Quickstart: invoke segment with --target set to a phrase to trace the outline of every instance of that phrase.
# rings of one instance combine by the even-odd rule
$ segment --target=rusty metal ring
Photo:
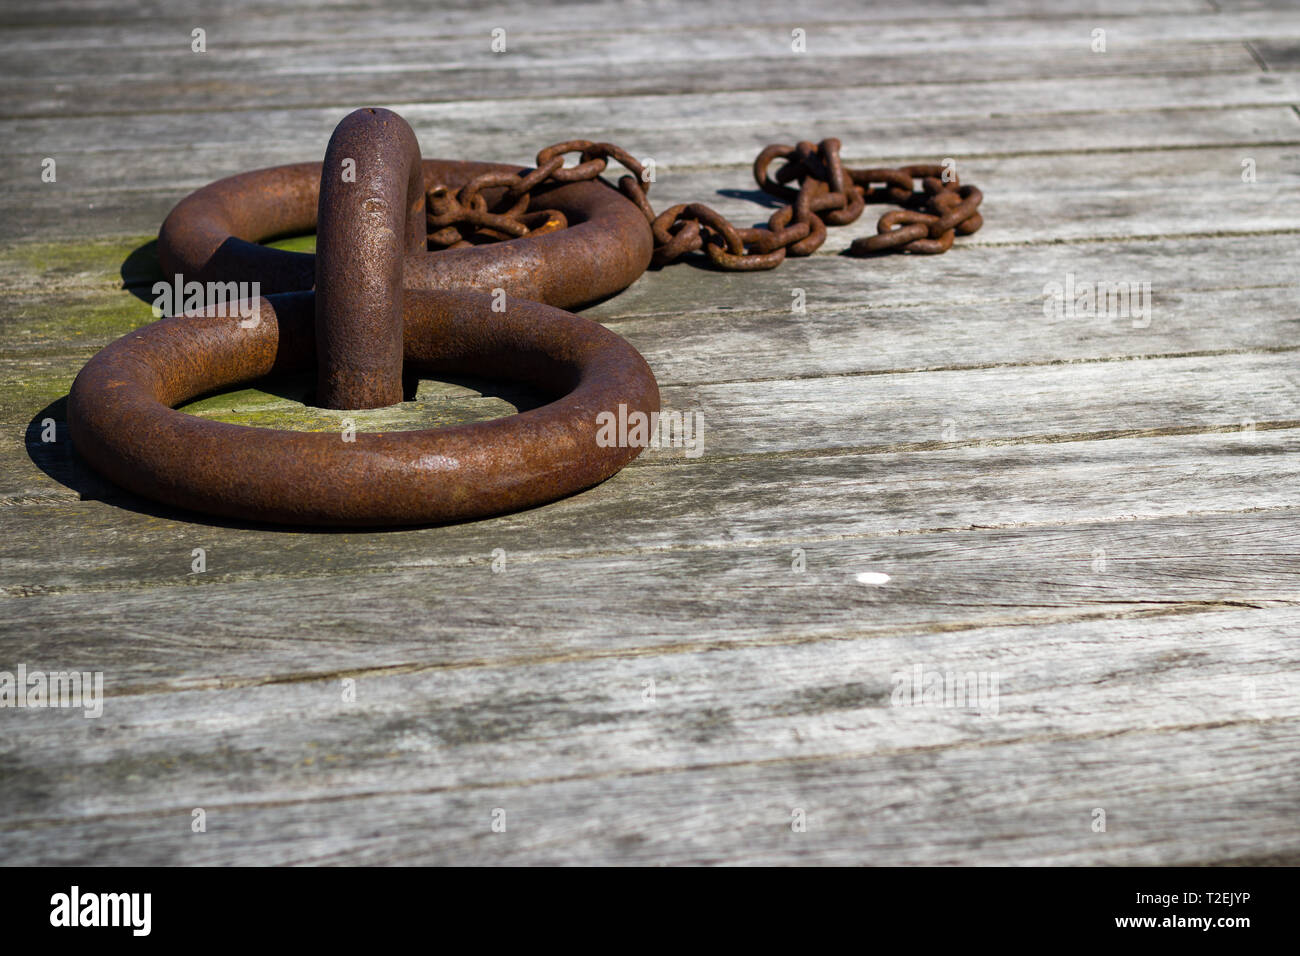
[[[607,163],[604,158],[593,158],[579,163],[572,167],[558,167],[551,175],[554,180],[566,183],[590,179],[597,176],[605,170]],[[536,160],[539,168],[550,163],[554,159],[571,152],[584,152],[595,144],[586,140],[574,140],[554,145],[539,151]]]
[[[752,169],[756,184],[766,193],[792,202],[799,192],[780,181],[768,177],[768,170],[772,162],[777,159],[788,159],[795,151],[795,147],[778,144],[773,144],[762,150],[755,159]],[[790,168],[788,161],[781,169]]]
[[[809,235],[792,243],[786,248],[791,256],[806,256],[810,255],[823,245],[827,237],[826,225],[818,215],[810,213],[806,221],[809,226]]]
[[[850,177],[855,185],[863,190],[864,203],[883,203],[904,204],[912,200],[914,195],[914,178],[903,170],[886,168],[869,168],[848,171]],[[873,183],[884,184],[874,187]]]
[[[651,230],[642,212],[615,189],[599,179],[535,190],[533,206],[562,212],[569,228],[487,245],[408,255],[403,271],[407,289],[502,288],[509,295],[564,308],[577,308],[617,293],[635,281],[648,267],[653,249]],[[268,248],[260,243],[276,237],[309,232],[316,228],[318,199],[323,163],[300,163],[247,172],[209,184],[180,201],[165,220],[159,234],[158,255],[165,275],[181,274],[195,281],[260,282],[262,294],[312,289],[316,272],[315,255]],[[527,174],[527,168],[503,164],[424,159],[422,171],[424,190],[441,183],[455,190],[479,176],[490,173]],[[491,203],[505,195],[504,187],[483,190]]]
[[[953,229],[957,225],[973,216],[982,201],[982,192],[972,185],[958,187],[954,194],[961,198],[959,202],[949,208],[934,222],[930,224],[930,237],[937,238],[940,233]],[[939,204],[940,209],[949,204],[940,202],[937,195],[933,201]],[[946,198],[954,193],[942,193]]]
[[[877,224],[878,235],[858,238],[850,245],[850,253],[856,255],[868,255],[882,252],[900,247],[906,247],[919,240],[925,240],[929,233],[929,224],[938,218],[929,214],[909,210],[894,210],[880,217]]]
[[[249,329],[215,310],[163,319],[125,336],[98,353],[77,376],[68,399],[68,422],[78,453],[113,482],[146,497],[212,514],[282,523],[348,526],[410,525],[478,518],[548,502],[604,481],[642,450],[599,443],[598,415],[603,412],[652,413],[659,409],[658,385],[643,358],[627,342],[592,321],[537,303],[513,301],[505,313],[493,312],[491,295],[467,291],[407,293],[404,312],[404,352],[407,364],[424,370],[519,379],[559,398],[542,407],[489,422],[419,431],[357,434],[351,443],[339,432],[280,431],[215,422],[173,410],[173,406],[202,393],[238,385],[269,374],[311,368],[315,360],[314,292],[277,295],[259,300],[259,322]]]

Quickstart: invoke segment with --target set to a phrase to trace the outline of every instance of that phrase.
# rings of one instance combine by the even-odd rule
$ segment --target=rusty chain
[[[867,204],[888,203],[902,207],[880,216],[876,234],[853,241],[849,253],[862,256],[896,252],[933,255],[949,250],[956,235],[971,235],[982,226],[980,189],[972,185],[962,186],[955,174],[937,163],[893,168],[846,169],[840,162],[840,140],[829,138],[816,145],[806,141],[794,146],[775,144],[764,149],[753,162],[753,174],[761,190],[786,202],[771,215],[765,227],[738,228],[710,207],[699,203],[677,204],[656,215],[647,198],[652,183],[641,161],[614,144],[575,140],[553,145],[537,153],[537,168],[520,174],[492,173],[478,176],[457,190],[436,184],[426,196],[430,248],[456,248],[564,229],[567,223],[563,214],[552,210],[529,211],[533,190],[547,183],[570,183],[597,179],[612,158],[634,174],[619,178],[619,190],[645,214],[654,235],[654,264],[663,266],[702,249],[716,266],[726,271],[754,271],[775,268],[788,256],[809,256],[826,241],[826,227],[854,223]],[[484,191],[504,187],[491,209]],[[579,153],[577,165],[564,167],[565,155]],[[769,169],[777,159],[785,162],[770,176]]]

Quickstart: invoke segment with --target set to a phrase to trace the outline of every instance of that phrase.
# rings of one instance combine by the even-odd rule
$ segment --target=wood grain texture
[[[391,831],[412,813],[428,815],[450,843],[483,837],[494,806],[506,808],[507,826],[498,851],[503,860],[549,858],[533,841],[563,833],[584,818],[572,804],[595,802],[598,820],[614,813],[633,826],[592,827],[600,859],[643,860],[641,841],[619,839],[638,825],[665,826],[662,814],[721,815],[707,845],[667,851],[669,861],[694,862],[720,851],[746,863],[798,847],[788,825],[793,808],[805,809],[821,832],[798,852],[812,861],[891,862],[891,850],[858,845],[868,833],[900,844],[905,862],[942,862],[957,844],[979,862],[1003,862],[1007,849],[977,835],[991,828],[1016,842],[1041,842],[1055,861],[1095,852],[1095,841],[1125,843],[1166,829],[1145,816],[1160,800],[1133,792],[1138,781],[1115,774],[1116,764],[1138,771],[1145,748],[1164,735],[1177,739],[1160,757],[1159,789],[1164,800],[1180,785],[1200,800],[1194,819],[1213,843],[1252,833],[1261,822],[1250,809],[1234,811],[1224,776],[1249,774],[1254,762],[1226,751],[1239,734],[1260,734],[1260,756],[1280,757],[1300,711],[1293,608],[1244,616],[1240,612],[1128,622],[1121,629],[1097,622],[1021,629],[982,629],[926,639],[913,636],[615,660],[568,661],[360,678],[356,703],[344,705],[337,680],[110,700],[102,720],[114,720],[115,743],[105,746],[97,726],[76,715],[21,714],[28,746],[16,756],[19,769],[40,768],[74,742],[74,779],[113,781],[93,796],[49,774],[29,773],[26,787],[40,788],[45,809],[101,821],[79,859],[93,858],[156,828],[153,858],[221,860],[221,839],[211,848],[183,826],[193,805],[206,808],[218,833],[255,830],[272,862],[296,862],[311,851],[274,830],[274,821],[322,817],[321,802],[342,813],[402,808],[386,825],[333,855],[360,860],[453,861],[446,845],[398,851]],[[904,704],[897,690],[917,667],[996,676],[996,690],[969,706]],[[9,839],[49,832],[21,789],[6,794]],[[935,823],[918,818],[914,803],[931,804],[945,790],[944,806],[966,808],[941,842]],[[1300,841],[1275,822],[1265,825],[1277,854],[1295,856]],[[1091,833],[1091,810],[1109,807],[1106,835]],[[279,729],[289,719],[311,728],[288,738]],[[1202,746],[1202,759],[1188,762],[1183,747]],[[1034,758],[1013,776],[999,767]],[[1060,667],[1070,668],[1071,686],[1060,685]],[[1028,826],[1013,819],[1034,805]],[[1280,779],[1293,788],[1293,763]],[[565,805],[545,807],[542,792]],[[716,803],[735,784],[742,793]],[[1142,859],[1128,846],[1119,858]]]
[[[1109,117],[1102,106],[1119,111],[1256,107],[1293,104],[1300,89],[1300,75],[1254,71],[1222,75],[1150,77],[1137,84],[1127,77],[1001,81],[967,85],[960,100],[913,84],[874,88],[848,83],[831,89],[736,92],[728,96],[731,109],[720,111],[714,93],[686,93],[668,96],[642,95],[408,103],[402,108],[427,154],[476,153],[484,144],[500,144],[507,130],[516,141],[523,132],[544,146],[595,126],[611,141],[627,140],[631,133],[649,139],[671,161],[752,162],[754,149],[789,136],[818,138],[819,129],[842,131],[841,139],[868,142],[856,131],[866,118],[854,104],[854,90],[871,89],[872,116],[889,116],[892,122],[928,120],[954,122],[988,114],[1084,113]],[[222,123],[203,122],[199,111],[131,115],[127,123],[118,115],[0,120],[5,156],[121,150],[151,153],[159,149],[226,148],[236,131],[245,143],[313,144],[338,121],[338,107],[240,111]],[[525,145],[518,161],[529,162],[539,147]],[[959,135],[955,137],[957,153],[969,152]],[[719,130],[732,132],[727,141],[715,142]]]
[[[516,1],[390,4],[382,15],[334,0],[240,0],[191,12],[167,3],[54,0],[0,11],[0,158],[15,171],[0,186],[0,669],[103,672],[103,710],[0,708],[0,860],[6,863],[1300,864],[1300,531],[1299,84],[1300,11],[1276,0],[1084,0],[1066,14],[1034,0],[719,5],[621,0],[544,7]],[[700,199],[747,225],[768,215],[747,166],[765,143],[838,135],[850,166],[956,157],[962,177],[984,189],[986,227],[943,256],[855,260],[840,254],[879,214],[832,232],[822,251],[768,273],[724,274],[686,264],[654,272],[586,313],[631,341],[655,369],[666,407],[703,416],[700,455],[655,448],[602,486],[537,510],[449,527],[337,534],[223,523],[140,501],[88,472],[68,443],[63,400],[78,369],[98,348],[150,320],[149,289],[159,274],[150,239],[169,207],[196,186],[245,169],[317,157],[342,114],[370,103],[396,106],[415,126],[425,153],[529,163],[538,147],[579,134],[617,142],[659,163],[655,206]],[[539,398],[508,383],[424,381],[415,403],[354,415],[363,431],[497,418]],[[336,428],[340,416],[305,405],[309,383],[280,380],[198,400],[189,413],[265,427]],[[1057,316],[1044,301],[1065,279],[1150,282],[1150,316]],[[978,693],[946,702],[903,695],[918,673]],[[808,29],[810,52],[791,63],[790,29]],[[188,51],[192,27],[208,29],[210,53]],[[508,28],[509,54],[487,48],[496,25]],[[58,183],[38,182],[45,156],[58,159]],[[1105,55],[1088,49],[1096,27],[1108,31]],[[209,831],[190,832],[200,806]]]
[[[701,187],[687,193],[690,199],[711,198],[717,190],[753,191],[749,167],[758,151],[770,142],[793,142],[809,136],[836,135],[845,140],[849,165],[899,164],[949,156],[961,159],[969,180],[979,182],[983,158],[1013,158],[1036,154],[1058,161],[1073,153],[1084,154],[1074,164],[1087,168],[1086,160],[1105,150],[1122,154],[1112,167],[1117,169],[1137,141],[1154,148],[1235,147],[1235,161],[1207,172],[1216,188],[1240,184],[1241,160],[1258,149],[1300,143],[1300,117],[1290,105],[1273,104],[1239,108],[1138,109],[1125,112],[959,114],[935,119],[847,112],[823,123],[794,123],[775,115],[763,123],[763,134],[723,126],[704,135],[696,128],[590,130],[590,120],[581,119],[564,128],[529,127],[527,135],[503,140],[502,130],[480,134],[471,129],[450,137],[437,132],[440,127],[416,123],[426,154],[531,164],[539,148],[582,131],[621,142],[640,156],[652,155],[670,171],[668,182],[693,166],[729,166],[700,178]],[[78,184],[74,192],[59,184],[0,186],[0,237],[84,239],[89,225],[96,236],[148,235],[179,199],[208,182],[253,167],[313,159],[346,109],[315,110],[310,130],[294,141],[276,142],[275,128],[267,129],[254,144],[221,141],[175,142],[175,132],[154,140],[149,149],[135,149],[133,144],[87,150],[84,145],[106,135],[103,129],[91,129],[49,151],[19,146],[11,158],[16,167],[37,171],[49,153]],[[1215,209],[1215,222],[1251,193],[1235,189]],[[1256,190],[1265,193],[1276,170],[1266,166]],[[150,184],[137,188],[120,184],[127,169],[135,170],[131,181]],[[1195,191],[1166,195],[1165,201],[1196,199]],[[117,119],[99,120],[99,127],[117,126]],[[1016,193],[1034,181],[1016,181]],[[757,216],[747,203],[741,214]],[[1067,229],[1069,220],[1059,220],[1056,228]],[[818,107],[808,102],[799,113]],[[1213,224],[1201,222],[1201,233]]]
[[[4,604],[14,616],[0,632],[0,653],[47,669],[59,661],[100,662],[112,676],[106,689],[114,695],[180,688],[217,688],[411,668],[453,668],[606,657],[626,658],[866,637],[956,633],[976,627],[1108,618],[1119,620],[1147,615],[1287,604],[1297,595],[1296,512],[1292,509],[1155,518],[899,533],[829,534],[638,551],[609,539],[601,549],[567,555],[523,550],[509,534],[432,556],[416,534],[372,555],[340,554],[314,564],[303,560],[304,548],[291,540],[280,555],[245,558],[203,535],[212,563],[204,576],[190,573],[189,550],[160,543],[154,565],[114,582],[86,555],[67,561],[87,569],[64,589],[31,587],[22,600]],[[183,601],[193,627],[177,627],[161,613]],[[861,572],[885,572],[891,579],[879,588],[857,581]],[[490,545],[505,546],[504,568],[493,573]],[[496,610],[502,601],[519,605],[508,618]],[[349,597],[338,597],[340,581],[348,581]]]
[[[120,55],[92,49],[77,52],[74,71],[60,77],[57,86],[46,80],[11,80],[0,85],[17,102],[12,116],[37,117],[54,112],[103,115],[174,109],[175,74],[182,73],[202,93],[191,102],[216,109],[281,108],[310,105],[319,98],[313,87],[328,81],[337,101],[399,103],[395,89],[416,101],[432,97],[444,100],[483,98],[506,84],[532,98],[581,95],[597,88],[609,94],[668,95],[712,90],[722,94],[733,88],[739,63],[747,71],[747,88],[775,90],[790,86],[790,58],[768,41],[751,53],[733,47],[727,60],[700,57],[699,49],[734,34],[732,27],[701,31],[684,47],[696,54],[667,73],[647,68],[637,46],[588,40],[581,57],[555,61],[551,46],[565,37],[537,37],[539,50],[523,45],[504,63],[463,55],[465,43],[429,39],[375,42],[385,61],[379,70],[360,56],[352,43],[322,43],[305,48],[287,65],[275,46],[243,48],[235,55],[204,63],[180,45],[140,55],[138,69],[107,85],[98,70],[120,69]],[[941,58],[931,52],[853,52],[801,62],[798,82],[809,89],[839,82],[847,75],[870,77],[873,85],[912,83],[921,75],[930,83],[970,83],[1026,76],[1168,75],[1241,72],[1256,66],[1247,42],[1141,43],[1126,47],[1123,56],[1098,57],[1075,38],[1041,46],[946,51]],[[50,50],[17,50],[6,53],[19,69],[50,55]],[[339,55],[357,57],[357,66],[340,64]],[[1264,52],[1271,65],[1276,45]]]

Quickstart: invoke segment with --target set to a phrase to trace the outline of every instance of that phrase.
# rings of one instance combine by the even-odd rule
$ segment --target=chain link
[[[439,184],[428,191],[429,242],[433,248],[458,248],[566,228],[564,214],[551,210],[529,211],[533,190],[547,183],[569,183],[596,179],[614,159],[632,173],[621,177],[617,188],[644,213],[654,235],[654,264],[663,266],[691,253],[704,252],[718,268],[730,271],[754,271],[775,268],[788,256],[809,256],[825,242],[827,227],[854,223],[868,204],[887,203],[903,207],[880,216],[876,235],[854,240],[849,253],[864,256],[888,253],[939,254],[951,248],[956,235],[971,235],[982,226],[980,189],[962,184],[947,166],[927,164],[890,168],[848,169],[841,165],[839,139],[829,138],[818,144],[770,145],[754,159],[753,175],[761,190],[786,202],[770,216],[766,226],[738,228],[710,207],[699,203],[677,204],[656,214],[647,198],[652,184],[643,163],[615,144],[576,140],[553,145],[537,153],[537,168],[520,174],[494,172],[476,177],[455,192]],[[483,191],[504,187],[504,192],[490,210]],[[564,156],[577,153],[578,163],[565,168]],[[771,173],[773,162],[783,163]]]

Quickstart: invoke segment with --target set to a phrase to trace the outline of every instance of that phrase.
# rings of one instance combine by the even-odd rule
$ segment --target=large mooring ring
[[[211,514],[295,525],[380,526],[437,523],[490,516],[552,501],[599,483],[614,474],[642,450],[599,440],[600,413],[652,413],[659,409],[659,390],[645,359],[623,339],[594,322],[540,303],[512,300],[505,312],[494,311],[492,294],[467,291],[408,291],[404,303],[404,358],[409,368],[522,381],[555,397],[551,404],[493,421],[419,431],[368,433],[282,431],[217,422],[176,411],[173,406],[202,394],[240,385],[270,374],[310,369],[315,363],[314,292],[263,296],[253,328],[236,316],[214,314],[217,310],[166,318],[124,336],[98,353],[77,376],[68,399],[68,422],[78,453],[112,481],[140,495]]]

